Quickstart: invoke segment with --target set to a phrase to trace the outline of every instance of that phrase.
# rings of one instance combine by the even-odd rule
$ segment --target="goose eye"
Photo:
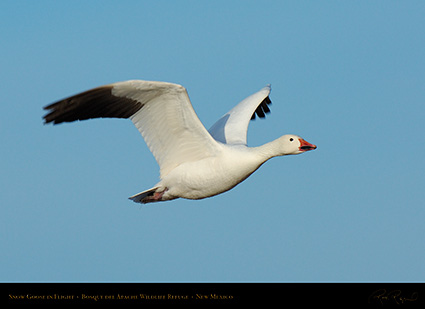
[[[292,138],[288,139],[292,142],[294,139]]]

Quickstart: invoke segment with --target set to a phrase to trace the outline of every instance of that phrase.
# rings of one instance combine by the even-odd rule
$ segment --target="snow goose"
[[[275,156],[293,155],[316,149],[316,146],[295,135],[285,135],[260,147],[247,147],[247,133],[249,121],[257,114],[261,119],[270,111],[268,106],[271,102],[269,96],[271,88],[267,86],[245,99],[223,116],[207,131],[198,118],[190,102],[186,89],[181,85],[163,82],[135,80],[129,80],[95,88],[70,97],[44,107],[48,112],[44,117],[45,123],[56,124],[94,118],[129,118],[140,132],[160,167],[160,181],[150,189],[129,197],[133,202],[146,203],[171,200],[178,198],[199,199],[213,196],[229,190],[247,178],[265,162]]]

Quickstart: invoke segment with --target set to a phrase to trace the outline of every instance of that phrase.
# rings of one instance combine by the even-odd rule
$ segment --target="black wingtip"
[[[265,118],[266,116],[265,114],[271,113],[269,108],[268,105],[271,105],[271,101],[268,95],[258,106],[257,108],[251,117],[251,120],[255,120],[256,116],[256,115],[260,118]]]
[[[124,97],[118,97],[112,94],[112,86],[106,85],[89,90],[46,106],[42,109],[49,111],[43,118],[46,124],[52,122],[54,124],[58,124],[64,122],[70,122],[78,120],[83,120],[95,118],[128,118],[131,116],[143,107],[142,103],[135,100]]]

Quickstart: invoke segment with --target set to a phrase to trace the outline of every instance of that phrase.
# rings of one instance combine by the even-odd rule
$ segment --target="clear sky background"
[[[0,208],[0,281],[11,282],[342,282],[425,281],[425,1],[79,1],[2,1],[0,5],[0,102]],[[296,134],[319,146],[317,150],[301,155],[272,159],[244,182],[227,193],[199,201],[179,200],[142,206],[126,198],[150,187],[158,181],[158,165],[130,120],[102,119],[54,126],[43,125],[44,105],[100,85],[129,79],[159,80],[182,84],[186,87],[198,116],[207,128],[242,99],[271,83],[272,113],[265,119],[250,123],[248,145],[257,146],[287,133]]]

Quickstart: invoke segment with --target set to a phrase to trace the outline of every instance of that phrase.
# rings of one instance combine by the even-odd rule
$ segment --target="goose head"
[[[317,146],[310,143],[306,141],[302,138],[296,135],[294,135],[289,134],[283,136],[278,139],[279,143],[279,149],[280,155],[291,155],[300,154],[317,148]]]

